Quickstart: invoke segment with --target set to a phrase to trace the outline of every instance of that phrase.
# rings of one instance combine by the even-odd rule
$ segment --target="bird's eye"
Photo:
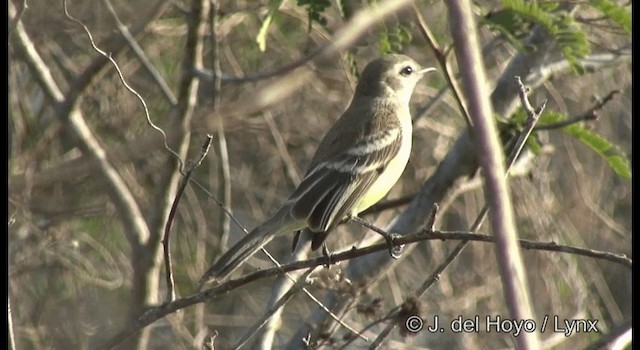
[[[400,74],[404,76],[408,76],[412,74],[413,72],[413,71],[412,67],[408,66],[405,66],[405,67],[401,69]]]

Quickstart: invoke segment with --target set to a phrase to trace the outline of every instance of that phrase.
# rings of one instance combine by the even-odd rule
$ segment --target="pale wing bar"
[[[311,169],[288,201],[291,205],[291,215],[297,219],[306,219],[310,230],[314,232],[322,232],[329,231],[343,219],[356,204],[356,200],[362,196],[378,177],[390,160],[396,156],[400,148],[402,140],[402,133],[400,128],[393,128],[367,138],[331,161],[323,162]]]

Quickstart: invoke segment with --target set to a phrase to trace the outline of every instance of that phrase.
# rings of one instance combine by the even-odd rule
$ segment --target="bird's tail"
[[[292,221],[287,210],[280,210],[279,212],[245,236],[218,259],[214,265],[204,274],[200,280],[200,289],[206,285],[215,282],[219,282],[223,280],[236,270],[240,265],[251,257],[255,253],[274,238],[279,235],[294,231],[298,229],[296,223]]]

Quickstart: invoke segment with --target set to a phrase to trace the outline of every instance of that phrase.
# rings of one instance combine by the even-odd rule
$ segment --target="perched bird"
[[[307,229],[312,232],[312,250],[319,248],[333,228],[342,221],[355,217],[385,196],[403,173],[409,158],[412,142],[412,125],[409,102],[416,85],[426,72],[436,70],[432,68],[422,68],[412,59],[404,55],[390,54],[371,61],[362,73],[350,105],[321,141],[300,184],[275,214],[253,230],[227,251],[201,278],[200,285],[222,281],[258,250],[277,236]]]

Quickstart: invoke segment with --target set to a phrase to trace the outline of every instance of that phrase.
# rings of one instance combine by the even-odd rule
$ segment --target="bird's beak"
[[[434,67],[428,67],[423,69],[417,72],[420,73],[418,74],[424,75],[424,74],[429,72],[436,71],[436,68]]]

